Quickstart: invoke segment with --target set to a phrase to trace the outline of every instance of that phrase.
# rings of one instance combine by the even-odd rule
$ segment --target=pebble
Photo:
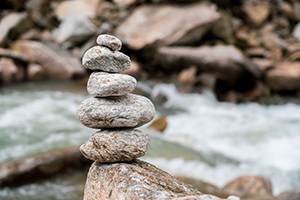
[[[103,129],[97,132],[92,136],[83,144],[81,145],[80,150],[85,157],[91,160],[96,161],[103,163],[121,162],[126,161],[130,161],[142,156],[144,156],[148,149],[150,143],[150,139],[148,135],[136,129],[128,128],[121,128],[117,129]]]
[[[89,93],[89,94],[94,95],[97,97],[118,96],[124,95],[131,92],[135,89],[137,82],[135,78],[129,75],[124,74],[120,74],[101,72],[93,72],[90,76],[87,85],[87,89]]]
[[[92,128],[107,128],[130,127],[138,127],[143,125],[151,121],[155,116],[155,109],[151,101],[147,98],[142,96],[131,94],[130,93],[125,95],[121,96],[101,98],[96,97],[87,99],[80,104],[77,110],[77,116],[81,123],[86,126]]]
[[[85,53],[82,60],[82,64],[87,68],[93,70],[98,70],[108,72],[121,72],[126,70],[130,67],[131,63],[131,62],[130,58],[126,55],[118,51],[113,51],[106,47],[100,46],[94,46],[85,52]]]
[[[98,36],[96,41],[98,45],[104,46],[109,48],[115,51],[119,51],[120,50],[122,46],[122,42],[117,38],[114,36],[109,35],[105,34],[103,34]]]

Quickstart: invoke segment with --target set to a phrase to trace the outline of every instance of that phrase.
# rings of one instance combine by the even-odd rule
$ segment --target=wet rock
[[[126,55],[120,52],[116,51],[112,51],[109,49],[105,47],[99,46],[95,46],[86,51],[82,60],[83,65],[87,68],[93,70],[99,70],[109,72],[120,72],[124,71],[129,68],[131,63],[130,58]]]
[[[244,3],[241,8],[245,15],[245,19],[249,25],[255,26],[256,27],[261,25],[268,17],[270,13],[270,6],[267,1],[261,1],[256,3],[252,3],[250,0],[250,2]]]
[[[148,129],[150,129],[154,131],[162,132],[166,129],[168,124],[167,121],[167,116],[163,115],[153,121],[148,127]]]
[[[36,81],[43,80],[45,77],[45,72],[44,68],[40,65],[32,63],[28,65],[27,70],[27,79],[30,81]]]
[[[74,0],[70,1],[52,2],[51,3],[54,8],[55,13],[59,20],[62,20],[67,16],[72,13],[77,13],[85,16],[89,18],[95,18],[97,15],[97,9],[102,0]]]
[[[296,189],[298,190],[287,191],[282,193],[277,196],[277,200],[296,200],[300,199],[300,189]]]
[[[119,74],[100,72],[93,72],[90,76],[90,77],[87,84],[87,89],[89,93],[89,94],[94,95],[98,97],[117,96],[125,95],[126,94],[131,92],[135,89],[137,82],[135,78],[131,76],[124,74]]]
[[[221,45],[214,46],[188,47],[162,47],[158,48],[156,57],[160,65],[166,70],[179,70],[183,68],[188,67],[192,65],[196,66],[200,72],[211,71],[222,74],[226,80],[226,84],[232,86],[238,81],[243,73],[248,73],[249,76],[260,77],[261,73],[260,69],[255,65],[248,60],[240,51],[233,46],[229,45],[225,46]]]
[[[96,161],[103,163],[124,162],[133,160],[139,157],[144,156],[148,149],[150,143],[150,139],[148,135],[136,129],[127,128],[120,128],[118,129],[103,129],[97,132],[91,137],[82,145],[81,144],[80,150],[85,157],[91,160]]]
[[[69,43],[70,45],[79,44],[85,41],[91,37],[95,32],[95,29],[93,25],[88,19],[88,18],[83,15],[76,13],[72,13],[67,16],[63,20],[58,28],[54,30],[53,35],[54,40],[58,43]]]
[[[28,14],[24,12],[22,13],[15,13],[13,12],[9,14],[1,19],[0,24],[0,46],[5,46],[8,42],[10,40],[16,39],[17,36],[22,33],[26,31],[32,27],[33,25],[30,21],[28,17]]]
[[[18,71],[18,68],[14,63],[12,59],[6,58],[2,57],[4,58],[0,58],[0,82],[5,83],[3,84],[8,84],[14,81],[15,79],[15,77]]]
[[[92,128],[107,128],[130,127],[138,127],[149,122],[154,118],[155,114],[155,109],[151,101],[145,97],[137,95],[131,94],[127,94],[123,96],[114,97],[98,98],[91,98],[87,99],[80,104],[77,110],[77,116],[81,123],[86,126]]]
[[[267,196],[271,195],[272,197],[272,186],[268,178],[259,176],[242,176],[233,180],[226,184],[223,188],[224,192],[236,195],[240,197],[253,196]]]
[[[265,80],[267,84],[272,90],[277,91],[292,91],[299,90],[300,88],[300,62],[279,62],[281,63],[277,63],[275,68],[267,71],[265,78]]]
[[[110,48],[111,50],[118,51],[120,50],[122,46],[122,42],[117,38],[113,36],[104,34],[98,36],[96,41],[98,45],[104,46]]]
[[[66,80],[76,76],[81,76],[85,74],[85,69],[76,58],[72,57],[69,53],[60,49],[53,50],[48,46],[40,42],[35,41],[31,41],[19,40],[14,43],[11,48],[16,51],[26,55],[31,63],[36,63],[42,66],[46,72],[46,76],[58,79]]]
[[[220,198],[210,195],[203,194],[198,190],[163,171],[151,164],[137,159],[128,163],[124,163],[102,164],[98,162],[93,163],[89,171],[86,183],[84,196],[84,200],[101,199],[111,199],[115,200],[120,199],[176,199],[181,200],[185,199],[204,200],[220,200]]]
[[[255,86],[256,87],[254,87],[245,93],[245,96],[248,101],[251,101],[260,102],[261,98],[265,97],[269,97],[270,95],[270,88],[263,83],[261,82],[257,82]]]
[[[81,155],[80,151],[78,150],[78,146],[70,147],[49,152],[33,156],[12,161],[6,163],[0,164],[0,187],[11,186],[17,186],[25,183],[29,183],[35,181],[55,175],[58,173],[63,172],[74,169],[79,169],[84,167],[91,163],[91,162]]]
[[[136,8],[132,14],[117,28],[116,33],[117,37],[131,49],[137,50],[145,48],[179,44],[188,44],[201,39],[201,38],[219,17],[218,13],[215,6],[211,4],[201,2],[180,7],[171,5],[143,5]]]

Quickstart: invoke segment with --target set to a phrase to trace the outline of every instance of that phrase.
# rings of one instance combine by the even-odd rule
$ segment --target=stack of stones
[[[100,46],[95,46],[87,50],[83,58],[82,62],[85,67],[95,71],[90,75],[87,86],[88,93],[95,96],[87,99],[81,103],[77,110],[77,116],[81,123],[86,126],[92,128],[101,129],[89,138],[85,143],[81,145],[80,150],[85,157],[91,160],[103,163],[108,163],[130,161],[142,156],[146,153],[149,147],[150,139],[148,135],[135,128],[143,125],[151,121],[155,115],[155,109],[151,101],[145,97],[129,93],[135,89],[137,83],[136,79],[128,74],[117,74],[129,68],[131,64],[130,58],[126,55],[120,52],[122,44],[118,38],[108,35],[99,35],[96,43]]]

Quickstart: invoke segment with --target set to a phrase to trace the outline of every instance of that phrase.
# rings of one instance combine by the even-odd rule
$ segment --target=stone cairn
[[[94,71],[90,76],[87,85],[87,91],[95,97],[84,100],[79,106],[77,110],[77,116],[81,123],[86,126],[92,128],[101,129],[89,138],[85,143],[80,146],[81,153],[88,159],[102,163],[109,163],[129,161],[145,155],[149,147],[150,139],[148,135],[135,128],[143,125],[151,121],[155,115],[155,109],[151,101],[145,97],[129,93],[135,89],[137,83],[136,79],[129,75],[117,73],[122,72],[130,67],[131,61],[129,57],[119,51],[122,45],[121,41],[116,37],[109,35],[99,35],[97,39],[98,46],[94,46],[85,52],[82,62],[85,67]]]

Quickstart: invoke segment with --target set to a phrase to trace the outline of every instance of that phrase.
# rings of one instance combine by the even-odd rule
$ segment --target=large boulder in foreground
[[[84,196],[84,200],[101,199],[121,200],[126,199],[126,200],[143,199],[151,200],[158,199],[175,199],[216,200],[220,200],[220,198],[210,195],[206,195],[175,177],[149,163],[137,159],[129,163],[118,163],[102,164],[98,162],[94,162],[90,168],[86,183]]]
[[[179,70],[192,66],[196,66],[200,72],[213,72],[220,75],[220,78],[224,80],[229,86],[233,86],[241,77],[244,74],[254,78],[259,78],[262,73],[260,69],[248,59],[235,47],[231,45],[218,45],[216,46],[212,46],[190,47],[185,46],[179,47],[161,47],[157,49],[157,53],[156,58],[158,62],[164,69],[168,71]]]
[[[199,41],[216,20],[220,17],[214,5],[202,2],[179,7],[172,5],[144,5],[137,8],[134,11],[116,30],[116,36],[122,40],[122,42],[132,49],[137,50],[150,47],[165,46],[179,44],[187,44],[195,41]]]

